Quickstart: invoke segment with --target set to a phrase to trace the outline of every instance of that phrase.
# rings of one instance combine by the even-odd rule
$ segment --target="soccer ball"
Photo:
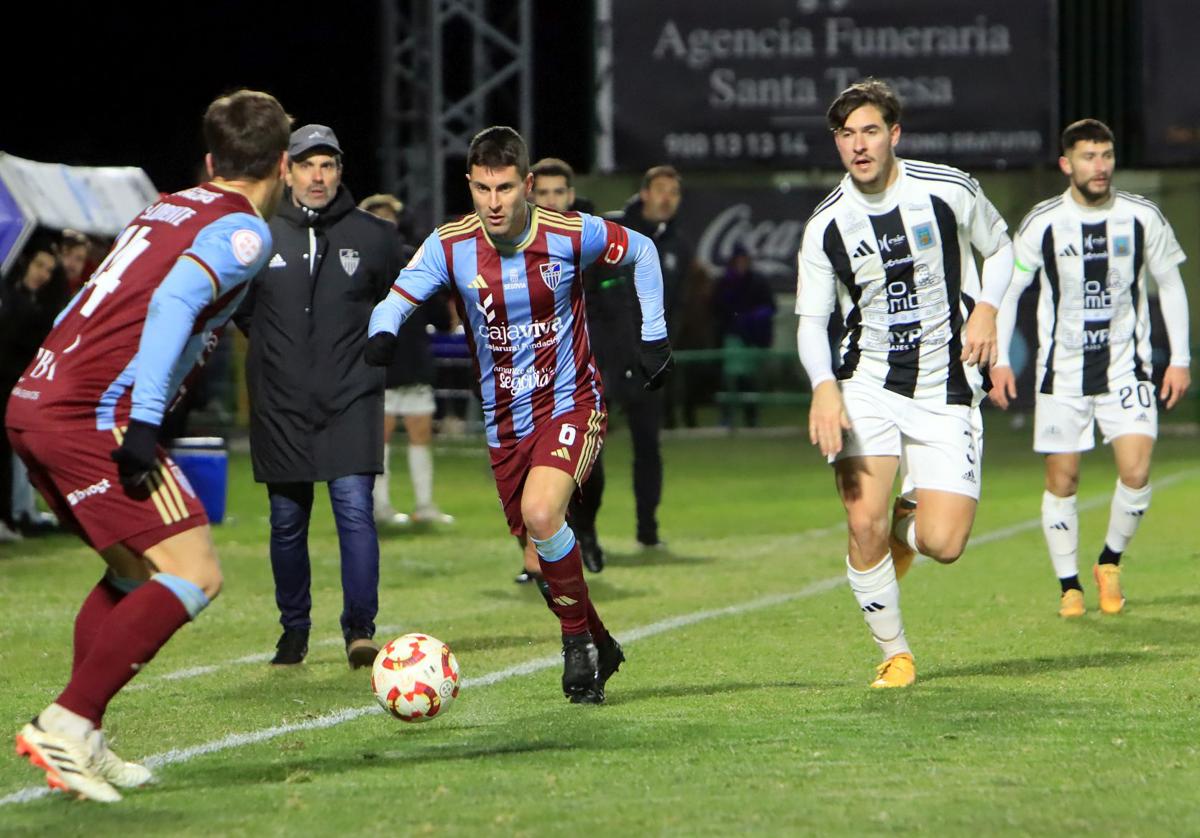
[[[395,717],[406,722],[424,722],[448,711],[459,692],[460,671],[456,658],[447,645],[433,637],[424,634],[412,633],[397,637],[382,647],[373,664],[371,687],[380,705]]]

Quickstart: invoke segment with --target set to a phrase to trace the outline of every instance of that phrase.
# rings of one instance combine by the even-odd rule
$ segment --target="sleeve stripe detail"
[[[1039,204],[1028,214],[1021,224],[1018,230],[1018,235],[1023,235],[1036,218],[1054,209],[1060,205],[1064,197],[1060,195]]]
[[[973,178],[965,172],[955,167],[905,159],[904,164],[909,170],[925,174],[960,179],[974,191],[975,185]]]
[[[810,215],[809,221],[821,212],[835,204],[841,198],[843,194],[841,186],[839,186],[822,201]]]
[[[962,187],[966,190],[973,196],[978,192],[973,185],[956,177],[937,175],[931,173],[919,172],[910,167],[908,173],[909,176],[915,179],[933,182],[942,182]]]
[[[213,295],[212,299],[216,299],[220,293],[220,286],[219,279],[216,274],[205,262],[195,255],[189,252],[185,252],[180,258],[190,260],[202,269],[208,277],[212,285]]]
[[[573,217],[539,206],[539,210],[543,217],[543,222],[574,231],[581,231],[583,227],[583,219],[577,215]]]
[[[393,285],[390,290],[398,295],[403,299],[411,303],[415,306],[420,305],[421,301],[417,300],[398,286],[394,284]]]
[[[1143,206],[1153,210],[1158,217],[1160,221],[1166,223],[1166,218],[1158,206],[1151,201],[1139,195],[1118,190],[1117,193],[1118,197],[1124,198],[1135,204]]]
[[[443,240],[460,235],[472,232],[480,227],[480,222],[479,217],[473,213],[457,221],[449,223],[438,228],[438,232],[439,238]]]

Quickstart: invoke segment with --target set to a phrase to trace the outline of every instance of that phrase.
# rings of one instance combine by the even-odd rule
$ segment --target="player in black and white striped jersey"
[[[1063,132],[1060,168],[1070,181],[1067,191],[1034,207],[1022,223],[1016,238],[1016,271],[998,317],[999,360],[993,375],[992,399],[1003,408],[1016,396],[1015,378],[1007,357],[1020,295],[1036,276],[1040,277],[1034,450],[1046,456],[1046,478],[1042,506],[1043,529],[1061,590],[1060,616],[1077,617],[1086,613],[1077,564],[1079,538],[1076,499],[1081,453],[1094,448],[1094,425],[1098,422],[1106,443],[1111,442],[1118,473],[1104,549],[1093,571],[1102,612],[1115,614],[1123,608],[1119,561],[1149,505],[1151,456],[1157,433],[1157,404],[1152,383],[1148,275],[1156,280],[1171,353],[1160,393],[1165,409],[1171,409],[1190,386],[1187,296],[1178,267],[1186,259],[1166,218],[1150,200],[1111,188],[1116,156],[1110,128],[1091,118],[1069,125]]]
[[[884,659],[872,687],[904,687],[915,681],[915,668],[900,617],[898,582],[918,551],[947,564],[956,560],[966,547],[979,495],[982,443],[978,406],[984,387],[980,368],[995,361],[995,314],[1010,279],[1013,253],[1005,223],[972,177],[952,167],[896,158],[895,147],[901,136],[899,101],[886,83],[870,78],[843,91],[829,108],[828,121],[847,175],[808,220],[799,256],[797,301],[799,354],[814,388],[809,421],[810,439],[833,464],[849,527],[848,579]],[[916,488],[915,514],[898,499],[890,530],[887,509],[899,465]],[[825,328],[836,303],[847,328],[835,374]],[[982,281],[977,271],[972,248],[984,257]]]

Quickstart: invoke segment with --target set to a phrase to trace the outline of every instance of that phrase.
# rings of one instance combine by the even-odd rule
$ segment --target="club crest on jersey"
[[[913,239],[918,250],[922,250],[931,248],[935,246],[936,240],[931,223],[924,223],[913,228]]]
[[[349,248],[340,248],[339,255],[342,266],[347,275],[353,275],[360,263],[360,256],[357,250]]]
[[[557,261],[550,261],[539,266],[541,277],[546,286],[552,291],[556,291],[561,283],[563,274],[563,267],[561,262]]]
[[[1116,236],[1113,240],[1113,255],[1119,257],[1124,257],[1129,255],[1131,251],[1130,238],[1127,236]]]

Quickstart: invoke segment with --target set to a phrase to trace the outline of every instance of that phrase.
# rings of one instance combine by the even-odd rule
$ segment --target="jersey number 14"
[[[122,275],[143,252],[151,246],[147,237],[151,228],[144,226],[126,228],[88,283],[87,288],[91,289],[88,297],[79,310],[80,315],[86,318],[91,316],[102,301],[119,287]]]

